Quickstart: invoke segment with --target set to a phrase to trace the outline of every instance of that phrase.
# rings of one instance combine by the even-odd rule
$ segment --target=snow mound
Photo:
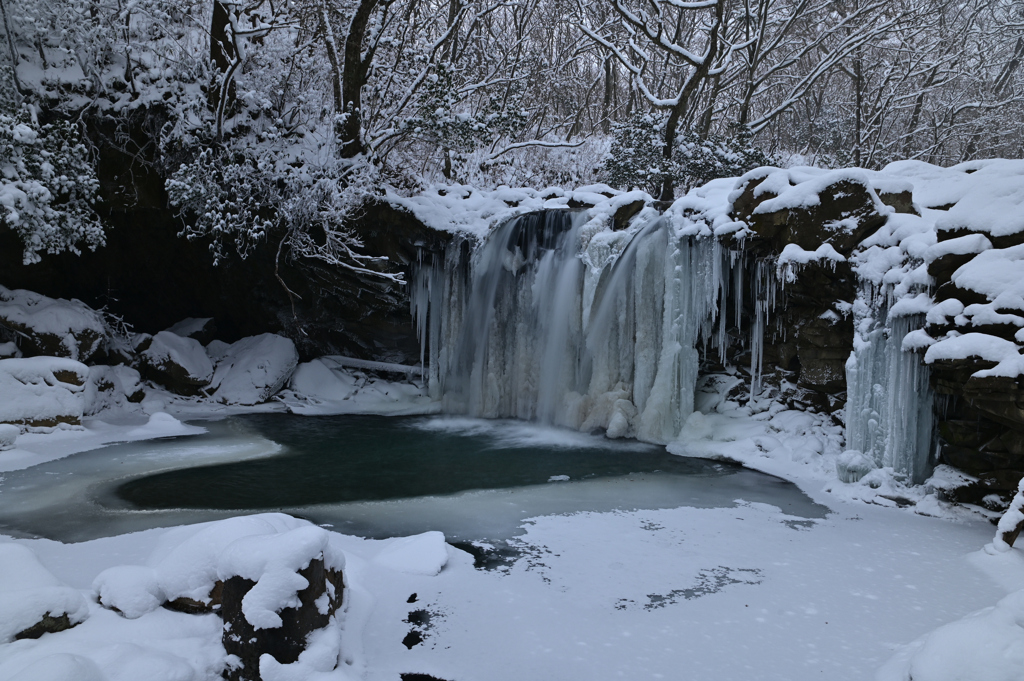
[[[339,401],[348,399],[356,390],[356,381],[350,374],[334,371],[318,358],[309,362],[298,365],[289,382],[289,388],[299,395],[319,401]]]
[[[243,339],[227,347],[218,361],[210,386],[214,393],[214,398],[221,402],[233,404],[253,405],[267,401],[285,385],[298,363],[298,354],[292,341],[279,335],[267,333]]]
[[[278,612],[285,608],[299,606],[297,592],[309,585],[296,571],[308,566],[311,560],[322,556],[326,569],[341,570],[344,566],[344,556],[329,543],[329,532],[308,522],[282,514],[261,514],[179,528],[168,532],[151,555],[147,566],[118,566],[104,571],[96,577],[93,586],[101,605],[119,610],[127,617],[136,618],[154,610],[167,601],[183,597],[208,604],[215,583],[238,575],[257,583],[242,600],[242,612],[255,629],[280,627],[282,622]]]
[[[0,285],[0,322],[18,332],[35,353],[87,361],[99,351],[107,330],[102,315],[80,301],[55,299],[24,290],[10,290]]]
[[[448,562],[448,553],[444,534],[437,531],[429,531],[421,534],[394,540],[377,555],[373,561],[376,565],[397,571],[412,574],[430,576],[437,575]]]
[[[1024,589],[1004,598],[995,605],[943,626],[909,645],[885,665],[878,674],[878,681],[959,681],[970,679],[989,681],[1019,681],[1024,669]]]
[[[14,448],[16,440],[20,433],[20,429],[16,426],[8,424],[0,424],[0,451],[6,451]]]
[[[88,614],[87,602],[78,591],[63,585],[41,564],[31,550],[19,544],[7,542],[0,545],[0,642],[8,642],[18,633],[38,623],[47,615],[56,618],[66,614],[71,624],[76,624],[84,620]]]
[[[35,427],[53,427],[60,423],[79,425],[85,409],[85,387],[89,374],[89,368],[75,360],[55,357],[34,357],[0,360],[0,394],[3,398],[0,402],[0,423],[12,423]]]
[[[105,681],[105,677],[93,661],[81,656],[65,653],[57,653],[42,658],[30,664],[14,676],[10,681]]]

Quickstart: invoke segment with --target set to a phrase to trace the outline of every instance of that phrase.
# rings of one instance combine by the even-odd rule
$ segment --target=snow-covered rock
[[[196,395],[209,385],[214,373],[214,366],[202,345],[195,339],[182,337],[168,331],[161,331],[151,338],[143,338],[137,344],[143,376],[166,387],[173,392],[183,395]]]
[[[85,392],[90,370],[83,364],[72,359],[53,357],[34,357],[0,360],[0,422],[31,427],[53,427],[61,424],[80,425],[86,404]]]
[[[20,429],[16,426],[8,424],[0,424],[0,451],[6,451],[14,448],[17,438],[20,434]]]
[[[217,611],[224,621],[222,641],[225,649],[236,661],[227,671],[226,679],[260,679],[263,657],[270,652],[278,665],[289,665],[298,661],[314,631],[327,627],[344,598],[344,555],[331,545],[329,532],[306,521],[281,514],[263,514],[180,528],[167,532],[151,556],[148,565],[119,565],[101,572],[92,584],[100,604],[135,620],[167,604],[170,608],[192,612]]]
[[[0,325],[7,326],[19,335],[21,348],[33,354],[63,357],[86,362],[100,353],[107,330],[102,315],[78,300],[65,300],[51,298],[25,290],[10,290],[0,285]]]
[[[199,604],[213,605],[217,584],[237,576],[254,582],[258,587],[245,604],[245,616],[256,628],[273,628],[281,624],[280,610],[295,605],[296,593],[305,587],[294,578],[298,571],[307,567],[313,558],[322,558],[327,569],[340,571],[344,566],[344,556],[329,545],[327,531],[309,523],[283,514],[271,513],[232,518],[226,520],[183,527],[167,532],[144,566],[119,566],[100,573],[92,585],[99,601],[104,606],[122,610],[128,616],[138,617],[170,601],[183,598]]]
[[[194,318],[190,317],[182,320],[173,325],[166,330],[179,336],[184,337],[193,338],[197,340],[201,343],[206,344],[212,341],[216,330],[213,318]]]
[[[253,405],[267,401],[285,385],[298,363],[298,354],[292,341],[281,336],[267,333],[243,339],[221,350],[210,386],[214,398],[222,402],[233,404]]]
[[[0,344],[0,359],[13,358],[19,358],[23,356],[20,350],[14,342],[4,342]]]
[[[141,376],[137,370],[123,365],[108,366],[107,365],[89,366],[89,376],[85,391],[85,415],[93,415],[110,408],[125,408],[128,403],[139,403],[145,398],[145,392],[141,385]]]
[[[81,622],[88,616],[88,606],[81,593],[60,583],[38,560],[33,552],[25,546],[11,542],[0,543],[0,640],[4,644],[14,638],[39,638],[43,633],[64,630]]]
[[[289,382],[289,388],[298,395],[318,401],[340,401],[348,398],[356,391],[356,380],[349,374],[334,371],[318,358],[309,362],[300,364],[295,370]]]

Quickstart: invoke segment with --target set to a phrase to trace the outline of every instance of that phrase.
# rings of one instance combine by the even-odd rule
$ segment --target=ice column
[[[858,479],[871,467],[887,467],[913,484],[921,483],[931,472],[931,450],[933,430],[933,395],[929,383],[929,371],[919,354],[902,350],[903,339],[911,331],[922,327],[924,317],[916,315],[887,318],[888,305],[883,301],[870,306],[866,301],[871,295],[862,295],[858,303],[861,310],[854,351],[847,363],[848,400],[846,410],[846,438],[849,451],[844,456],[838,471],[840,478],[850,483]]]

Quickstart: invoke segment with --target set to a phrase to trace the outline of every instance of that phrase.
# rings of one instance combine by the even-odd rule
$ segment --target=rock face
[[[0,359],[0,422],[35,428],[50,428],[61,424],[80,425],[86,406],[85,391],[90,369],[83,364],[71,359],[52,357]]]
[[[257,583],[239,576],[232,577],[222,582],[220,615],[224,621],[223,645],[228,654],[237,656],[239,663],[228,669],[224,676],[230,681],[260,681],[259,662],[261,654],[271,654],[281,665],[295,662],[306,647],[306,640],[310,633],[327,625],[330,618],[342,604],[344,584],[341,571],[325,568],[324,558],[318,557],[297,572],[309,585],[297,592],[298,606],[285,608],[279,612],[282,624],[274,628],[256,628],[248,621],[243,610],[243,599]]]
[[[106,327],[100,314],[78,300],[60,300],[23,290],[10,290],[0,285],[0,327],[7,327],[17,338],[21,350],[24,354],[63,357],[86,362],[92,360],[101,353],[103,340],[106,334]]]
[[[742,178],[733,203],[731,218],[748,224],[750,231],[739,245],[748,261],[746,280],[754,283],[760,277],[765,284],[761,296],[781,276],[786,282],[776,293],[776,302],[765,337],[763,356],[765,373],[780,370],[805,393],[805,398],[818,409],[837,412],[845,403],[846,375],[845,366],[853,347],[854,330],[851,310],[856,294],[856,281],[848,259],[858,245],[883,225],[893,210],[908,212],[914,210],[908,193],[897,185],[884,195],[893,206],[887,206],[869,176],[858,171],[846,171],[803,177],[796,172],[766,168],[756,170]],[[756,291],[749,291],[746,298],[755,298]],[[822,251],[823,243],[832,247]]]
[[[935,344],[928,348],[924,358],[930,363],[932,388],[944,400],[938,412],[940,460],[979,478],[977,482],[949,493],[956,500],[982,504],[986,496],[994,493],[1006,498],[1012,495],[1024,473],[1024,367],[1019,355],[1024,346],[1024,223],[1018,206],[1023,197],[1018,176],[1014,177],[993,163],[959,182],[963,197],[944,207],[946,213],[936,220],[938,243],[927,252],[928,272],[933,278],[936,304],[927,317],[926,333]],[[959,353],[947,352],[948,345],[970,338],[972,350]]]
[[[293,256],[284,250],[278,274],[298,296],[293,303],[275,277],[275,258],[280,235],[271,234],[247,259],[229,258],[215,268],[205,244],[177,237],[181,224],[168,209],[160,178],[135,165],[134,178],[140,195],[137,203],[107,202],[108,244],[92,253],[51,255],[31,266],[22,265],[20,243],[10,230],[0,230],[0,284],[32,290],[57,298],[80,298],[96,308],[112,297],[111,309],[133,324],[136,331],[155,334],[188,319],[214,318],[217,338],[229,342],[271,331],[292,339],[302,360],[334,354],[373,360],[410,364],[418,359],[419,345],[409,313],[408,287],[353,273],[312,259]],[[386,257],[389,272],[406,272],[431,252],[440,253],[453,236],[427,228],[410,213],[382,204],[367,205],[350,226],[363,241],[365,253]],[[178,329],[206,344],[211,330]],[[108,165],[128,167],[134,162],[125,157]]]

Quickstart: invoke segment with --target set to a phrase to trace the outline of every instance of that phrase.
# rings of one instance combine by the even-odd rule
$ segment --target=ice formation
[[[414,280],[413,314],[420,331],[425,368],[433,397],[443,402],[445,411],[485,417],[511,417],[562,425],[583,430],[604,430],[609,437],[634,437],[654,443],[674,440],[692,410],[697,376],[700,338],[714,346],[720,344],[725,328],[715,329],[716,314],[726,295],[730,257],[715,239],[681,235],[669,217],[654,217],[629,234],[608,233],[615,243],[585,236],[585,212],[548,211],[520,216],[499,227],[478,250],[467,256],[461,243],[450,248],[443,263],[424,263]]]
[[[854,352],[847,363],[847,447],[849,451],[861,453],[876,467],[893,469],[896,474],[915,484],[927,478],[932,466],[931,455],[933,394],[929,385],[929,372],[920,355],[904,349],[904,339],[923,325],[923,315],[893,316],[888,305],[867,303],[863,292],[857,304],[863,316],[858,321]],[[868,472],[861,458],[847,456],[838,465],[839,478],[847,482],[854,482]]]

